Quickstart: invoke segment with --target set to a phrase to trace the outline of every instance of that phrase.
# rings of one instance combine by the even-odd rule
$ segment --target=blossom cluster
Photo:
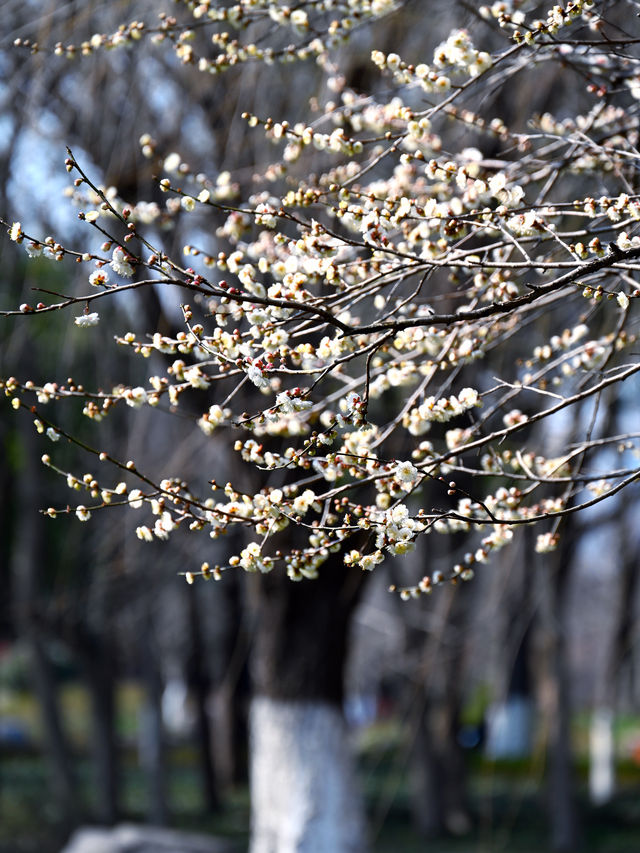
[[[446,422],[471,409],[482,404],[477,390],[470,388],[463,388],[459,394],[438,399],[431,397],[426,399],[418,406],[406,413],[403,419],[403,426],[414,436],[422,435],[429,430],[433,422]]]
[[[328,99],[307,122],[244,113],[250,132],[264,137],[277,153],[259,183],[225,172],[208,177],[147,134],[139,139],[143,155],[159,165],[162,202],[125,203],[114,188],[97,186],[72,154],[64,164],[74,180],[69,194],[90,234],[100,233],[101,249],[84,252],[27,232],[19,221],[8,226],[8,238],[25,249],[30,263],[73,260],[79,287],[3,313],[24,317],[72,306],[78,335],[91,336],[103,302],[127,291],[160,288],[177,328],[127,331],[115,340],[141,361],[137,378],[92,390],[74,381],[2,379],[2,387],[15,410],[28,411],[44,441],[79,441],[57,416],[64,402],[79,403],[94,430],[116,407],[134,419],[144,407],[179,415],[188,440],[228,447],[250,472],[220,486],[214,458],[204,487],[138,469],[137,464],[95,450],[100,472],[76,474],[45,457],[83,502],[67,509],[82,521],[116,503],[141,513],[136,535],[143,541],[166,540],[179,528],[218,539],[239,528],[244,541],[223,565],[200,570],[206,578],[236,567],[252,572],[286,571],[293,580],[315,577],[330,554],[341,551],[347,564],[369,571],[388,557],[407,554],[429,533],[465,533],[470,544],[446,577],[426,577],[404,594],[422,594],[445,580],[466,580],[526,524],[545,524],[535,547],[542,554],[557,546],[557,521],[590,489],[589,503],[609,497],[637,477],[625,445],[590,430],[584,411],[640,370],[633,358],[640,263],[640,200],[628,172],[637,155],[637,101],[631,84],[611,106],[589,87],[607,76],[598,51],[576,51],[562,31],[572,22],[590,22],[591,2],[577,0],[531,21],[517,0],[481,7],[480,15],[514,36],[505,52],[483,50],[470,31],[457,29],[425,58],[373,51],[372,61],[394,90],[362,98],[334,74]],[[362,20],[389,14],[397,4],[383,0],[326,0],[300,5],[248,0],[224,7],[206,2],[186,4],[194,20],[209,28],[213,53],[206,55],[198,31],[165,16],[157,28],[130,25],[115,39],[90,39],[91,50],[146,36],[169,42],[181,61],[212,74],[249,59],[269,62],[324,55]],[[549,114],[510,124],[485,110],[487,91],[506,85],[530,56],[533,76],[539,55],[577,70],[576,79],[588,78],[586,112],[561,121]],[[290,48],[231,38],[223,26],[247,34],[268,19],[269,31],[299,40]],[[193,230],[180,253],[172,253],[164,229],[176,223]],[[570,449],[552,446],[567,420],[573,427]],[[451,126],[470,140],[464,148],[451,143]],[[106,471],[114,466],[125,472],[115,484]],[[68,512],[50,507],[50,517]]]

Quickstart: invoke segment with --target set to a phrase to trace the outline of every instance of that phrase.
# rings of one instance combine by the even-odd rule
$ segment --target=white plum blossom
[[[304,515],[313,504],[316,499],[316,496],[314,491],[310,489],[305,489],[303,493],[295,498],[293,502],[293,510],[300,515]]]
[[[303,399],[297,394],[287,391],[279,393],[276,397],[276,405],[279,409],[281,413],[288,414],[305,410],[312,407],[312,401]]]
[[[413,435],[421,435],[428,431],[432,422],[446,422],[470,409],[481,405],[479,393],[474,389],[466,387],[462,389],[457,396],[453,395],[447,398],[441,398],[429,397],[419,406],[410,410],[403,418],[403,425]]]
[[[277,224],[276,211],[274,207],[267,203],[259,203],[255,210],[256,217],[255,218],[256,223],[267,228],[275,228]]]
[[[179,154],[175,152],[171,152],[164,160],[163,167],[164,171],[171,173],[177,172],[179,170],[181,163],[181,158]]]
[[[122,395],[127,405],[134,408],[138,408],[148,401],[148,395],[146,389],[140,386],[136,386],[136,387],[124,389]]]
[[[211,435],[214,431],[223,421],[228,419],[231,415],[231,410],[228,408],[223,408],[217,404],[212,404],[209,409],[198,421],[198,425],[205,435]]]
[[[376,565],[380,564],[384,559],[384,555],[381,550],[377,550],[368,554],[364,555],[359,559],[358,563],[364,571],[373,571]]]
[[[43,245],[34,241],[27,241],[24,245],[25,250],[29,258],[35,258],[40,257],[43,253]]]
[[[456,429],[448,430],[445,434],[446,447],[450,450],[455,450],[462,447],[473,438],[473,432],[469,429],[458,428]]]
[[[617,295],[617,303],[623,310],[627,310],[629,306],[629,297],[621,290]]]
[[[420,474],[417,468],[409,461],[404,461],[397,464],[393,471],[394,478],[400,485],[403,489],[408,490],[413,488],[419,478]]]
[[[526,423],[528,419],[528,417],[518,409],[513,409],[505,414],[502,419],[505,426],[510,427]]]
[[[548,553],[556,549],[559,541],[559,537],[557,533],[546,532],[548,533],[540,534],[537,536],[535,548],[536,552],[541,553]]]
[[[143,493],[138,489],[134,489],[129,492],[128,497],[128,502],[130,506],[137,509],[143,507]]]
[[[130,256],[118,245],[113,251],[110,266],[113,271],[118,275],[125,278],[129,278],[133,276],[134,270],[130,262],[131,260]]]
[[[414,550],[416,537],[425,529],[424,523],[411,517],[408,508],[405,504],[400,503],[390,509],[376,515],[377,536],[375,544],[378,551],[385,549],[394,556],[402,555]]]
[[[201,389],[205,389],[209,387],[210,381],[202,372],[198,365],[195,365],[183,371],[184,380],[190,384],[192,388]]]
[[[24,236],[24,233],[20,222],[16,220],[11,226],[9,230],[9,237],[11,241],[17,242],[21,242]]]
[[[264,388],[268,387],[269,383],[268,379],[266,378],[263,370],[255,364],[251,364],[246,371],[249,379],[257,388]]]
[[[148,542],[152,542],[154,538],[151,529],[147,526],[143,525],[136,528],[136,535],[140,540]]]
[[[152,472],[143,458],[127,461],[97,450],[99,474],[58,469],[76,495],[65,512],[87,521],[89,500],[146,511],[153,520],[135,529],[141,541],[165,540],[178,527],[217,539],[238,529],[249,534],[212,572],[183,571],[189,581],[237,567],[253,573],[277,569],[295,581],[316,576],[329,555],[341,553],[347,565],[369,571],[386,559],[409,553],[430,532],[466,534],[450,570],[432,571],[400,594],[413,598],[441,583],[467,579],[530,522],[554,531],[567,508],[615,494],[632,478],[629,457],[638,451],[634,437],[590,435],[585,413],[597,397],[615,402],[614,390],[636,371],[640,200],[628,176],[637,153],[633,107],[640,95],[639,71],[604,39],[597,50],[578,48],[583,32],[600,27],[607,5],[578,0],[551,6],[537,22],[521,0],[491,1],[477,11],[514,44],[501,46],[484,32],[457,28],[427,56],[372,50],[371,60],[388,81],[366,96],[352,90],[330,53],[367,20],[401,7],[397,0],[330,0],[302,3],[249,1],[237,4],[187,3],[192,16],[213,29],[213,55],[169,16],[151,37],[197,73],[217,74],[244,62],[284,63],[317,58],[328,75],[308,119],[242,114],[252,138],[248,154],[267,140],[275,152],[268,163],[249,163],[242,175],[200,173],[146,134],[139,140],[144,154],[160,171],[165,203],[124,203],[113,186],[100,191],[71,156],[65,164],[72,175],[68,195],[82,210],[80,219],[103,230],[102,246],[64,246],[53,237],[28,237],[19,221],[7,226],[8,236],[31,256],[52,259],[97,290],[67,298],[55,280],[46,296],[21,295],[7,311],[22,326],[37,325],[68,302],[79,328],[97,324],[96,299],[118,299],[136,331],[117,334],[117,343],[141,362],[128,381],[87,379],[1,378],[12,409],[31,410],[39,440],[74,436],[50,426],[41,408],[67,398],[97,425],[113,411],[157,406],[193,439],[193,477]],[[527,102],[510,125],[500,117],[501,91],[526,64],[534,87],[540,68],[567,61],[590,84],[575,104],[583,113],[532,115]],[[168,324],[150,329],[135,309],[148,275],[157,279]],[[88,38],[79,53],[135,40],[127,29]],[[541,451],[572,418],[571,439],[544,457]],[[142,489],[107,479],[107,467],[124,468]],[[576,38],[555,40],[553,34],[582,15]],[[535,548],[543,553],[557,546],[556,533],[542,533]],[[111,282],[139,273],[140,281],[119,287]],[[264,36],[250,44],[249,34],[264,25]],[[614,99],[606,97],[612,79],[620,82]],[[146,413],[125,411],[133,423]]]
[[[154,535],[159,539],[166,540],[169,538],[169,534],[176,528],[176,524],[170,513],[165,511],[161,515],[155,522],[153,530]]]
[[[99,322],[99,315],[96,311],[91,313],[88,313],[77,316],[74,320],[75,324],[80,327],[87,327],[96,326]]]
[[[94,271],[89,277],[89,283],[93,286],[97,287],[102,286],[107,286],[109,282],[107,271],[101,268]]]

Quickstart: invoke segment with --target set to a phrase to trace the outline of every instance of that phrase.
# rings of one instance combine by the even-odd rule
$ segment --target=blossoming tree
[[[635,3],[576,0],[563,6],[514,0],[481,7],[425,57],[373,50],[370,57],[386,89],[366,95],[349,86],[336,63],[337,47],[366,20],[403,13],[403,2],[322,0],[292,5],[245,0],[236,4],[180,2],[181,17],[164,15],[155,29],[138,21],[75,45],[58,44],[53,52],[85,62],[93,52],[153,39],[213,79],[242,63],[317,60],[328,78],[333,97],[308,122],[246,111],[241,119],[273,145],[273,158],[248,189],[233,173],[205,174],[147,134],[140,138],[141,153],[154,164],[165,203],[128,200],[97,184],[82,159],[70,149],[65,162],[87,241],[80,249],[7,221],[8,235],[29,254],[76,266],[69,292],[44,292],[1,313],[22,319],[67,309],[90,336],[105,302],[148,289],[159,289],[175,314],[176,332],[116,329],[116,344],[151,365],[145,384],[93,390],[57,377],[5,377],[1,384],[13,407],[30,413],[38,431],[54,442],[41,461],[67,479],[74,500],[45,510],[51,518],[74,514],[80,521],[119,505],[139,514],[140,540],[167,539],[180,529],[217,539],[234,529],[242,530],[242,545],[222,562],[194,564],[183,570],[188,584],[221,577],[228,570],[285,575],[292,581],[322,580],[323,568],[335,559],[350,577],[408,553],[423,538],[466,530],[471,547],[447,572],[428,573],[392,591],[407,599],[429,593],[440,584],[465,582],[524,526],[537,525],[537,551],[554,549],[565,517],[605,501],[638,481],[637,433],[599,430],[599,406],[620,396],[640,370],[636,357],[640,200],[637,188],[638,36],[628,18]],[[220,436],[253,473],[239,482],[218,482],[213,462],[206,493],[171,472],[147,470],[134,459],[119,458],[101,444],[99,423],[117,406],[166,408],[180,415],[187,399],[185,429]],[[559,70],[566,87],[574,87],[581,111],[562,116],[513,108],[512,90],[529,96]],[[95,441],[78,438],[57,415],[64,404],[79,405],[95,425]],[[192,217],[193,234],[178,257],[167,250],[159,228]],[[87,463],[71,471],[57,463],[55,441],[75,443]],[[347,850],[347,835],[337,835],[317,849]],[[23,39],[18,46],[38,53],[48,48]],[[219,223],[212,238],[207,220]]]

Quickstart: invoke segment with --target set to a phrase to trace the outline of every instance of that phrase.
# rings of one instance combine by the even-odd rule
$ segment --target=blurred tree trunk
[[[247,627],[247,607],[243,597],[243,591],[246,587],[246,577],[237,573],[227,573],[221,586],[226,623],[221,653],[225,668],[212,696],[217,738],[215,744],[220,783],[224,789],[246,784],[248,779],[248,711],[251,689],[248,663],[249,655],[249,639]]]
[[[591,728],[590,747],[590,796],[594,805],[603,805],[612,799],[615,788],[615,758],[613,724],[618,705],[622,672],[630,669],[636,622],[635,612],[638,583],[638,540],[633,519],[629,517],[630,513],[625,513],[619,520],[618,539],[620,551],[619,570],[615,604],[614,631],[607,658],[598,687]]]
[[[589,731],[589,791],[591,803],[596,806],[602,806],[610,801],[615,790],[614,739],[613,726],[615,715],[613,707],[602,701],[592,710]]]
[[[256,692],[251,711],[251,763],[252,829],[251,853],[359,853],[367,848],[363,807],[355,781],[345,723],[342,716],[343,680],[349,621],[363,584],[363,572],[345,567],[339,554],[320,567],[318,580],[294,583],[278,571],[256,579],[257,629],[255,635],[252,661]]]
[[[571,727],[571,712],[569,692],[569,677],[566,648],[565,602],[571,568],[571,558],[575,544],[575,529],[570,521],[564,526],[558,550],[538,561],[537,569],[539,600],[539,618],[544,674],[542,680],[542,693],[543,711],[547,736],[547,790],[551,843],[551,848],[559,853],[570,853],[577,850],[579,837],[572,762]]]
[[[17,508],[11,567],[14,612],[16,620],[16,632],[24,641],[29,651],[35,690],[42,718],[45,746],[52,779],[51,792],[63,819],[71,825],[79,812],[72,756],[62,725],[54,671],[48,653],[44,635],[45,624],[37,602],[42,593],[39,568],[46,565],[46,547],[45,518],[39,511],[43,502],[40,486],[42,471],[35,430],[28,422],[21,431],[22,453],[22,467],[14,484],[12,496]]]
[[[534,700],[531,667],[532,624],[535,607],[535,583],[529,556],[535,548],[529,530],[524,530],[500,556],[501,575],[494,585],[492,607],[497,617],[503,624],[496,638],[499,645],[499,683],[494,699],[495,703],[491,711],[487,735],[486,752],[492,758],[522,759],[530,757],[533,743]]]
[[[411,782],[411,809],[414,826],[423,838],[432,839],[441,836],[445,831],[443,790],[441,785],[440,764],[437,748],[431,734],[432,727],[429,720],[429,709],[426,704],[424,696],[420,695],[418,699],[420,703],[419,713],[415,714],[410,724],[413,735],[410,766]]]
[[[220,804],[216,777],[214,739],[208,708],[208,703],[210,692],[210,681],[206,669],[205,654],[200,621],[201,617],[196,596],[198,591],[185,585],[188,604],[190,639],[190,653],[187,668],[187,680],[194,694],[196,709],[196,745],[200,769],[205,810],[209,812],[218,810]]]
[[[97,816],[101,823],[109,825],[114,824],[118,817],[118,767],[117,740],[115,728],[115,677],[113,661],[113,650],[110,645],[107,628],[103,631],[102,636],[97,636],[82,626],[74,632],[73,652],[79,661],[90,697],[92,718],[92,735],[91,742],[94,764]]]
[[[424,838],[435,838],[447,833],[457,836],[469,833],[471,826],[466,794],[466,767],[463,753],[457,739],[459,728],[460,695],[455,686],[456,673],[447,679],[444,695],[437,698],[422,695],[423,707],[417,722],[411,757],[412,775],[412,812],[415,825]]]
[[[466,793],[466,768],[462,749],[458,741],[459,721],[464,681],[463,670],[463,652],[466,623],[466,589],[450,586],[438,591],[438,598],[426,600],[434,617],[432,630],[425,637],[424,630],[407,627],[408,658],[419,656],[420,664],[412,682],[416,695],[412,729],[415,733],[411,755],[412,787],[412,811],[416,827],[425,838],[434,838],[446,832],[458,835],[468,832],[471,825]]]
[[[140,757],[147,779],[148,800],[147,817],[149,823],[161,826],[168,822],[168,767],[166,743],[162,717],[162,682],[157,650],[157,644],[154,640],[154,624],[151,612],[148,612],[143,626],[141,644],[142,657],[141,664],[142,681],[145,689],[145,696],[141,712],[140,737]],[[147,604],[151,610],[151,602]]]

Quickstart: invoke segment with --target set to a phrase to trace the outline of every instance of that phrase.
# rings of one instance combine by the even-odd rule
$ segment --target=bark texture
[[[252,659],[256,695],[250,715],[252,823],[251,853],[362,853],[366,848],[365,822],[342,713],[344,672],[349,622],[363,583],[363,572],[345,567],[338,553],[322,566],[317,580],[295,583],[275,572],[258,579],[254,590],[257,622]]]
[[[361,853],[366,849],[363,811],[354,775],[347,735],[342,715],[339,709],[327,703],[282,701],[261,696],[253,701],[251,712],[251,767],[253,820],[250,853]]]
[[[538,565],[540,597],[539,619],[542,636],[541,645],[545,671],[542,688],[544,698],[543,709],[548,734],[547,749],[547,787],[550,833],[550,848],[558,853],[574,853],[579,847],[579,828],[576,804],[571,749],[569,680],[564,617],[567,588],[571,569],[570,557],[574,546],[573,530],[568,524],[565,528],[561,546],[556,553],[555,566],[546,561]]]

